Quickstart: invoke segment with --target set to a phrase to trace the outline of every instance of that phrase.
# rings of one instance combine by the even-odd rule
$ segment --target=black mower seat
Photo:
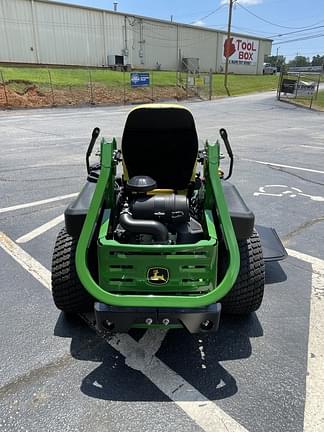
[[[193,117],[189,110],[178,105],[148,104],[137,107],[130,112],[127,118],[122,139],[122,150],[126,177],[130,178],[139,175],[149,176],[156,180],[158,188],[179,190],[187,188],[192,178],[198,151],[198,139]]]

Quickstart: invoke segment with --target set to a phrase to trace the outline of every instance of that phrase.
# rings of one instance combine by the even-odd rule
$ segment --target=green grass
[[[278,76],[268,75],[228,75],[228,87],[231,95],[236,96],[249,93],[266,91],[273,90],[277,89],[278,80]],[[226,91],[224,87],[224,75],[214,75],[213,82],[213,94],[218,95],[226,95]]]
[[[23,68],[3,67],[1,69],[5,81],[20,80],[28,81],[40,86],[50,86],[50,77],[51,75],[52,84],[59,87],[72,86],[77,87],[86,85],[91,79],[93,83],[96,83],[109,86],[123,86],[124,80],[128,84],[130,80],[130,74],[106,69],[90,69],[92,70],[74,68],[69,69],[61,68],[51,68],[49,73],[47,68]],[[153,76],[153,84],[163,86],[176,85],[176,72],[162,72],[154,71]]]
[[[313,101],[313,106],[318,107],[323,109],[324,107],[324,90],[318,92],[317,99]]]
[[[51,68],[50,72],[52,83],[54,87],[84,87],[90,82],[90,72],[92,82],[96,84],[117,87],[123,86],[125,82],[128,86],[130,81],[129,73],[125,73],[106,69],[93,69],[89,72],[87,69],[73,68],[69,69],[61,68]],[[255,92],[267,91],[276,89],[277,85],[278,77],[269,75],[265,76],[259,75],[229,75],[228,80],[228,85],[231,95],[240,95]],[[32,68],[2,67],[1,69],[5,81],[24,80],[32,83],[41,88],[48,88],[50,84],[49,71],[45,68]],[[176,72],[160,71],[153,71],[151,80],[154,86],[175,86],[177,82]],[[224,75],[216,74],[213,77],[213,96],[223,96],[227,94],[224,87]],[[11,88],[20,90],[23,84],[19,83],[10,83]]]

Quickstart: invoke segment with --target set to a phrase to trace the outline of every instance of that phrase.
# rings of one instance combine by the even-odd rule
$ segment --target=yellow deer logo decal
[[[154,284],[165,284],[168,282],[169,278],[169,273],[168,269],[164,268],[157,267],[155,268],[150,268],[147,273],[147,279],[149,283]]]

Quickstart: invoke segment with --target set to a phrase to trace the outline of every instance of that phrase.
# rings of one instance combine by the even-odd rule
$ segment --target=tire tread
[[[75,259],[77,240],[73,238],[66,232],[64,227],[58,234],[53,254],[52,263],[52,293],[54,302],[57,308],[67,313],[73,313],[86,312],[91,310],[93,303],[93,299],[88,293],[82,285],[77,275],[75,264]]]
[[[238,243],[240,254],[240,269],[238,277],[232,289],[221,301],[223,310],[225,313],[238,315],[244,315],[249,314],[257,310],[260,306],[262,302],[264,292],[265,274],[265,268],[260,237],[255,229],[252,235],[248,240],[237,241]]]

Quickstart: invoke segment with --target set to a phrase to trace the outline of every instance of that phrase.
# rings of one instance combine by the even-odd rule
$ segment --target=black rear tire
[[[265,267],[260,239],[258,233],[254,230],[252,236],[246,240],[237,241],[238,243],[240,254],[240,269],[238,277],[232,289],[221,301],[223,311],[229,314],[244,315],[249,314],[257,310],[260,306],[262,302],[264,292],[265,276]]]
[[[52,293],[54,302],[57,308],[68,314],[74,314],[82,312],[87,312],[92,310],[94,301],[82,285],[78,278],[75,266],[75,257],[77,242],[78,241],[66,233],[65,227],[58,234],[54,250],[52,261]]]

